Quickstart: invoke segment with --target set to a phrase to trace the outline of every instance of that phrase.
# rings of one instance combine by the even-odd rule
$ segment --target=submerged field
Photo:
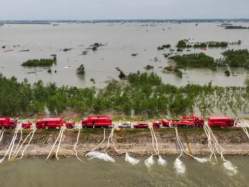
[[[170,53],[170,47],[163,50],[157,50],[158,47],[169,43],[174,51],[173,53],[178,55],[196,53],[202,52],[216,59],[221,58],[224,51],[231,49],[249,49],[248,30],[231,30],[220,27],[221,23],[199,23],[197,27],[195,23],[156,23],[150,22],[148,23],[83,23],[79,24],[73,23],[69,24],[65,23],[61,23],[55,27],[51,24],[40,25],[24,24],[6,24],[0,27],[0,38],[1,42],[0,59],[1,72],[7,77],[16,76],[19,81],[23,81],[25,77],[32,83],[41,80],[45,83],[54,82],[59,86],[65,85],[74,86],[81,88],[95,86],[99,88],[106,86],[107,82],[114,79],[118,80],[119,72],[114,68],[118,67],[127,74],[139,71],[145,71],[144,67],[150,65],[154,67],[153,71],[159,75],[162,79],[163,83],[179,86],[184,86],[189,83],[203,85],[212,81],[213,85],[224,86],[244,86],[244,80],[248,74],[247,70],[236,68],[230,69],[238,76],[232,76],[228,77],[224,76],[224,68],[220,68],[216,71],[209,69],[196,69],[190,68],[182,69],[184,78],[180,78],[173,74],[163,73],[161,69],[168,65],[168,59],[163,54]],[[200,42],[208,42],[212,41],[233,43],[241,41],[241,45],[230,45],[226,48],[208,48],[206,51],[201,48],[194,48],[189,51],[185,49],[181,52],[177,52],[177,42],[186,38],[191,45]],[[22,63],[32,59],[51,58],[52,54],[57,54],[57,63],[51,67],[52,73],[47,73],[47,69],[38,67],[30,68],[21,67]],[[86,74],[83,76],[76,74],[76,70],[82,63],[85,66]],[[95,43],[100,43],[104,45],[96,51],[89,49]],[[240,25],[248,27],[249,23],[235,23],[235,25]],[[95,84],[92,83],[91,78],[95,80]],[[154,61],[156,56],[159,61]],[[132,54],[138,54],[133,57]],[[53,72],[57,69],[57,73]]]

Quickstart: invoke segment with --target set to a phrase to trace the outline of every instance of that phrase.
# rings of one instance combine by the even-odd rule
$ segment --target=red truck
[[[180,120],[172,120],[172,126],[181,127],[198,127],[202,128],[204,124],[204,122],[203,118],[200,118],[196,116],[185,116]]]
[[[32,123],[30,122],[23,122],[22,124],[22,128],[25,129],[29,129],[32,125]]]
[[[208,120],[208,125],[211,127],[233,127],[235,124],[234,119],[227,117],[222,117],[219,116],[215,117],[209,117]]]
[[[60,128],[64,125],[65,121],[61,118],[44,118],[42,119],[37,121],[36,124],[36,128],[39,129],[53,129]]]
[[[102,127],[107,128],[113,125],[112,120],[113,119],[107,116],[89,116],[88,118],[84,118],[82,121],[82,128],[86,128],[90,127],[93,128],[98,127]]]
[[[9,117],[0,117],[0,129],[4,128],[5,129],[15,129],[17,125],[17,120]]]

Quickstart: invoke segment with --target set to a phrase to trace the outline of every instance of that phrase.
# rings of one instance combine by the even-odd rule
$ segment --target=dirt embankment
[[[117,150],[121,152],[128,152],[135,155],[147,155],[153,153],[151,134],[149,130],[135,130],[137,131],[128,130],[126,131],[115,131],[113,139],[115,143]],[[242,130],[215,130],[214,133],[221,147],[225,149],[224,154],[235,155],[249,155],[249,140]],[[207,143],[207,138],[203,130],[195,129],[179,129],[179,134],[181,139],[184,144],[187,151],[195,155],[206,155],[210,154]],[[52,146],[58,135],[59,131],[54,131],[44,130],[41,134],[37,131],[32,141],[25,154],[25,156],[47,156]],[[77,149],[79,155],[83,155],[87,152],[96,147],[103,139],[103,129],[88,129],[81,131],[79,142]],[[161,153],[167,155],[177,154],[178,151],[175,139],[175,133],[174,129],[160,129],[155,131]],[[74,154],[73,148],[77,137],[77,130],[66,130],[63,135],[63,136],[59,153],[60,156],[73,156]],[[13,137],[13,132],[6,132],[0,145],[0,155],[4,155]],[[102,146],[97,150],[102,151],[107,147],[107,140],[111,130],[106,130],[106,140]],[[115,154],[112,144],[108,150],[109,154]],[[23,138],[27,137],[28,132],[24,132]],[[20,140],[17,138],[16,143]],[[17,137],[20,138],[20,133]]]

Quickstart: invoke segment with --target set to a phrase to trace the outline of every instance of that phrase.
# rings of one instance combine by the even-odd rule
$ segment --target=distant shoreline
[[[204,22],[202,23],[209,22],[249,22],[249,18],[242,18],[240,19],[115,19],[95,20],[0,20],[0,24],[42,24],[61,23],[152,23],[150,22],[157,23],[165,23],[169,22],[186,23],[191,23],[200,22],[198,23]]]

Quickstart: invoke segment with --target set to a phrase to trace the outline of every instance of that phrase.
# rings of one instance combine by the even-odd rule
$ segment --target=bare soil
[[[151,135],[149,130],[124,130],[122,131],[115,131],[113,139],[116,147],[119,153],[123,153],[128,152],[134,155],[149,155],[153,153],[152,140]],[[234,130],[228,131],[216,130],[214,133],[221,147],[225,149],[224,154],[231,155],[249,155],[249,140],[242,130]],[[207,138],[203,130],[195,129],[185,130],[187,129],[179,129],[179,134],[181,139],[184,144],[186,151],[194,155],[209,155],[210,153],[207,143]],[[37,131],[33,139],[24,156],[47,156],[52,146],[58,135],[59,131],[54,131],[45,130],[41,133]],[[77,149],[79,155],[84,155],[89,151],[97,146],[103,139],[103,129],[88,129],[86,130],[81,130],[79,142]],[[158,142],[160,153],[166,155],[174,155],[179,153],[175,139],[175,133],[174,129],[159,129],[155,131]],[[74,156],[73,148],[77,137],[77,130],[66,130],[63,136],[59,153],[60,156]],[[13,132],[6,132],[0,145],[0,155],[4,155],[13,137]],[[110,133],[109,128],[106,132],[106,140],[102,146],[97,150],[102,151],[107,147],[107,139]],[[107,151],[112,155],[119,155],[114,151],[112,143]],[[28,132],[27,130],[24,134],[24,139]],[[20,133],[17,137],[20,138]],[[17,138],[16,143],[19,142]]]

